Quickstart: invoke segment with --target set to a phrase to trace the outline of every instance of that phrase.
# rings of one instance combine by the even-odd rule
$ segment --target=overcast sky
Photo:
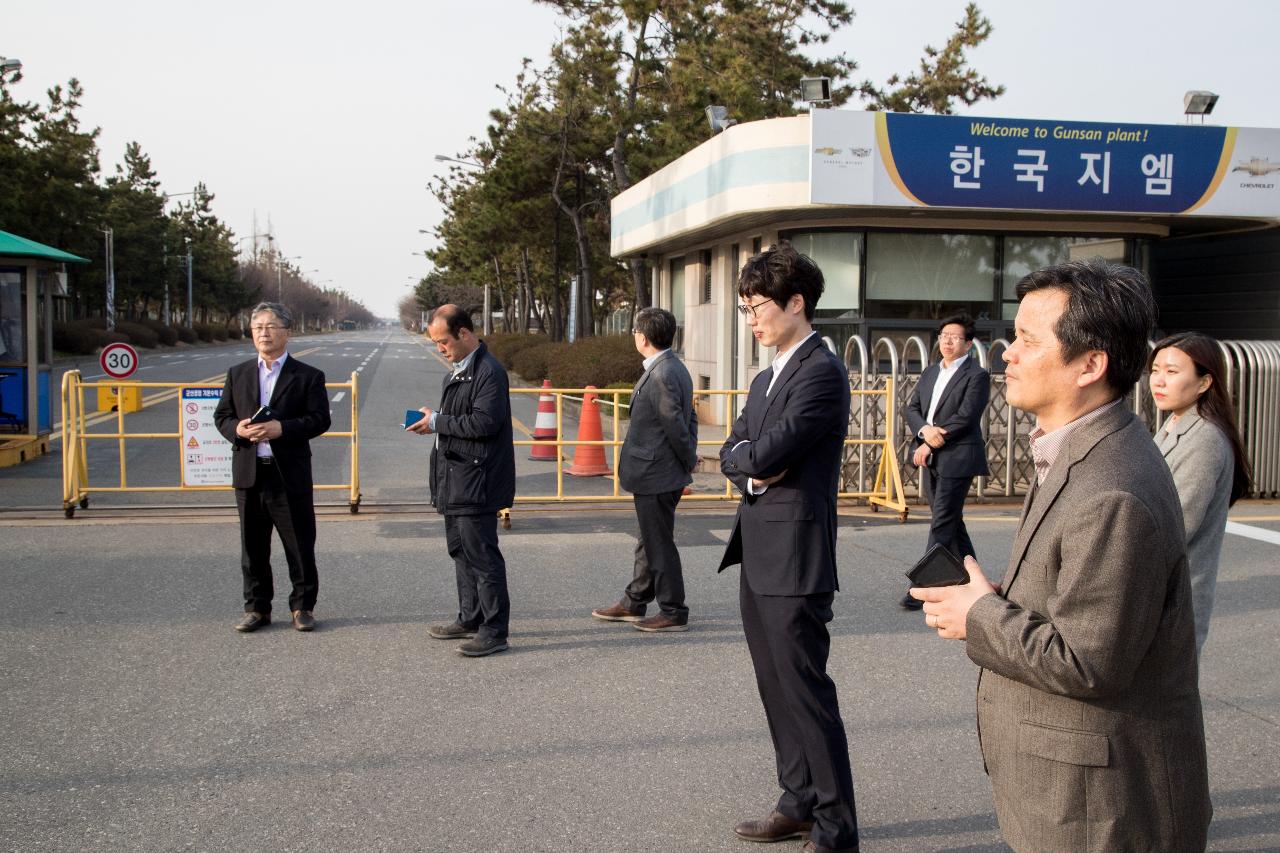
[[[442,166],[432,155],[458,153],[485,130],[488,110],[504,102],[495,86],[511,83],[524,56],[543,64],[559,23],[551,9],[525,0],[421,0],[411,3],[370,0],[354,3],[223,0],[217,4],[157,0],[63,0],[3,4],[0,55],[22,60],[24,77],[14,96],[43,102],[46,88],[76,76],[86,88],[81,120],[99,128],[103,174],[111,174],[132,139],[150,155],[165,191],[179,194],[203,180],[215,195],[214,210],[242,237],[271,226],[285,255],[296,255],[315,282],[348,290],[379,315],[393,316],[396,302],[430,267],[422,253],[441,214],[425,184]],[[978,0],[995,29],[989,42],[971,55],[973,65],[1008,92],[967,112],[976,115],[1089,121],[1181,123],[1184,91],[1207,88],[1222,95],[1212,122],[1237,126],[1280,127],[1280,105],[1271,64],[1280,27],[1280,3],[1264,0],[1129,2],[1122,0]],[[859,76],[879,81],[915,66],[924,44],[940,45],[963,14],[964,0],[865,0],[853,4],[858,16],[830,45],[860,62]]]

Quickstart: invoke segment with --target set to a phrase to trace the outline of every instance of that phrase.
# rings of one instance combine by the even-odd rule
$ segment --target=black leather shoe
[[[506,641],[493,638],[483,639],[470,639],[458,646],[458,651],[462,654],[469,657],[481,657],[508,650],[508,645]]]
[[[798,821],[790,818],[775,809],[764,820],[749,820],[741,822],[734,827],[735,834],[740,838],[747,841],[768,843],[806,836],[813,826],[813,821]]]
[[[901,601],[901,608],[908,610],[920,610],[923,606],[923,602],[914,598],[908,593]]]
[[[292,613],[292,625],[294,629],[300,632],[309,632],[315,630],[316,622],[311,611],[305,610],[299,610]]]
[[[251,633],[269,624],[270,620],[269,614],[264,614],[256,612],[246,612],[242,620],[235,625],[235,630],[244,633]]]
[[[462,639],[466,639],[475,637],[476,633],[474,629],[469,629],[464,626],[457,620],[450,624],[442,624],[429,626],[427,632],[432,638],[445,640]]]

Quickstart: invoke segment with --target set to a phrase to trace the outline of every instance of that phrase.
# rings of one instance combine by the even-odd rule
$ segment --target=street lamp
[[[482,169],[486,168],[481,163],[471,160],[461,159],[440,154],[434,154],[434,160],[438,162],[451,162],[460,164],[474,168]]]
[[[299,259],[303,256],[280,256],[276,258],[278,286],[278,302],[283,303],[282,269],[284,262],[290,260]]]
[[[186,327],[191,329],[193,324],[192,315],[193,306],[192,289],[192,256],[190,248],[191,237],[183,237],[187,247],[186,259],[187,273],[187,306]],[[164,303],[163,312],[166,326],[170,325],[171,319],[169,297],[169,281],[167,275],[167,241],[165,241],[163,262],[166,270],[164,277]],[[189,192],[175,193],[162,193],[164,202],[177,197],[192,196],[198,199],[199,191],[198,187]]]

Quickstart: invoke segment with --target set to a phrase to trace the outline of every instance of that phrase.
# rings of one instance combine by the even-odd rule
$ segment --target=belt
[[[275,460],[273,456],[258,456],[256,457],[258,464],[271,466],[275,464]]]

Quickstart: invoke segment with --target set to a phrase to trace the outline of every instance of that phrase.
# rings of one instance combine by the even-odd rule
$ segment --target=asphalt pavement
[[[428,440],[404,435],[397,426],[405,409],[432,402],[443,368],[418,341],[398,333],[296,341],[319,348],[306,358],[334,376],[361,369],[361,478],[369,503],[353,516],[341,504],[321,510],[319,630],[307,635],[289,629],[283,601],[288,581],[277,549],[277,623],[251,636],[231,630],[241,610],[237,527],[228,494],[193,495],[195,511],[144,510],[131,495],[101,495],[72,520],[25,510],[58,495],[36,472],[41,461],[0,472],[0,603],[0,848],[15,850],[336,850],[545,851],[758,850],[731,835],[735,821],[765,814],[777,798],[772,752],[737,614],[737,569],[715,573],[732,520],[731,507],[682,505],[677,524],[693,626],[687,634],[649,635],[589,618],[590,609],[615,602],[629,577],[635,520],[627,508],[518,509],[502,538],[512,597],[511,651],[473,660],[425,634],[428,623],[451,620],[457,597],[440,519],[421,503]],[[896,604],[927,535],[927,513],[914,509],[909,521],[847,507],[837,539],[842,588],[836,599],[831,664],[849,737],[864,851],[1003,851],[974,730],[975,669],[959,643],[944,642]],[[1224,546],[1216,607],[1201,674],[1215,814],[1210,850],[1280,850],[1280,503],[1244,502]],[[979,556],[993,577],[1007,559],[1018,516],[1015,506],[984,503],[966,511]],[[208,358],[185,368],[197,379],[226,368]],[[521,461],[522,476],[546,478],[546,464]],[[247,348],[225,347],[223,362],[247,356]],[[798,841],[769,848],[798,851]]]

